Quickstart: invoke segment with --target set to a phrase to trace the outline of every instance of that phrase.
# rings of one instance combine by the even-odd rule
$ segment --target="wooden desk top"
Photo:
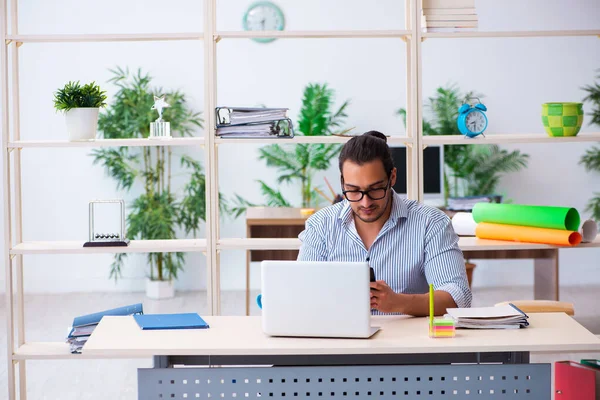
[[[301,214],[301,208],[271,207],[249,207],[246,211],[246,222],[248,226],[257,225],[304,225],[308,217]]]
[[[275,338],[267,336],[262,332],[261,317],[221,316],[204,318],[210,325],[210,329],[192,330],[141,331],[132,316],[106,316],[102,320],[82,350],[85,355],[119,358],[148,357],[155,355],[311,355],[334,354],[400,354],[478,352],[600,352],[600,339],[564,313],[530,314],[529,328],[512,330],[472,330],[458,329],[455,338],[432,339],[428,337],[428,319],[402,316],[373,316],[372,325],[383,328],[370,339]]]

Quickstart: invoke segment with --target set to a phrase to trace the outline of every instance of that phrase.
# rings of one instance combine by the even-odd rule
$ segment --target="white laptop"
[[[370,338],[380,327],[371,327],[370,296],[370,270],[367,262],[325,262],[303,261],[263,261],[261,265],[262,301],[262,328],[265,333],[272,336]]]

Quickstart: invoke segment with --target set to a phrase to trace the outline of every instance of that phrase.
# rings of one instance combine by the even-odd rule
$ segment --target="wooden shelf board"
[[[503,144],[526,143],[554,143],[577,142],[600,142],[600,131],[593,133],[582,133],[573,137],[549,137],[546,133],[528,134],[488,134],[484,136],[481,135],[474,138],[468,138],[462,135],[433,135],[423,136],[422,143],[426,145],[461,144]]]
[[[203,32],[190,32],[188,33],[147,33],[125,34],[59,34],[37,35],[7,35],[5,39],[17,42],[26,43],[48,43],[81,42],[121,42],[144,41],[169,41],[192,40],[203,40]]]
[[[82,254],[105,253],[139,253],[162,252],[199,252],[207,250],[206,239],[174,239],[172,240],[132,240],[128,247],[83,247],[84,241],[38,241],[24,242],[15,246],[10,250],[10,254]]]
[[[555,30],[553,31],[475,31],[441,32],[426,32],[422,33],[422,37],[427,38],[512,38],[535,37],[571,37],[594,36],[600,36],[600,30]]]
[[[52,140],[46,141],[42,140],[24,141],[19,141],[9,142],[7,148],[76,148],[87,147],[118,147],[127,146],[131,147],[138,146],[142,147],[153,146],[199,146],[205,143],[204,137],[190,137],[180,138],[176,138],[160,140],[156,139],[146,139],[142,138],[136,139],[102,139],[75,141],[61,140]]]

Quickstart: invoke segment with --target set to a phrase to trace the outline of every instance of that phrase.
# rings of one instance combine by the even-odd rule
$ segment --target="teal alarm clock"
[[[250,5],[247,10],[243,18],[243,28],[247,31],[280,31],[284,30],[285,20],[282,10],[275,4],[269,1],[260,1]],[[254,41],[261,43],[266,43],[274,41],[276,38],[264,38],[253,38]]]
[[[484,104],[482,104],[478,98],[474,97],[465,99],[464,104],[459,108],[458,113],[459,113],[457,121],[458,128],[461,133],[467,137],[472,138],[477,136],[483,133],[487,127],[488,121],[486,114],[487,108]],[[474,105],[468,103],[468,99],[476,99],[478,103]]]

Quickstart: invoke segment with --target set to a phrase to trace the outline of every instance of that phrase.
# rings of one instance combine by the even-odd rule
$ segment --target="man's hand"
[[[371,308],[383,312],[396,312],[399,306],[399,295],[394,292],[386,283],[385,281],[379,280],[378,281],[370,283],[371,291]]]

